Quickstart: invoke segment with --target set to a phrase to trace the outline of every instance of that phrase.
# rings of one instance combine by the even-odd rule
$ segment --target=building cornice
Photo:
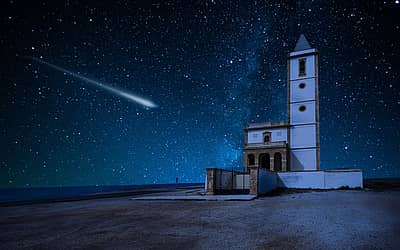
[[[291,125],[287,122],[281,122],[277,123],[259,123],[249,124],[245,129],[245,131],[258,130],[263,129],[280,128],[286,128],[290,126]]]
[[[311,55],[317,55],[320,53],[315,49],[310,49],[308,50],[298,51],[289,53],[288,58],[289,59],[295,58],[308,56]]]

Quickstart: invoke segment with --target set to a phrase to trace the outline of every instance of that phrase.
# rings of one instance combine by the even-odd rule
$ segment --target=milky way
[[[319,50],[319,79],[321,169],[362,168],[366,177],[400,177],[400,85],[400,42],[399,5],[394,1],[265,1],[208,1],[112,1],[108,3],[93,0],[73,1],[43,1],[1,1],[0,48],[1,52],[0,93],[0,186],[49,186],[172,183],[179,177],[179,182],[204,182],[206,167],[219,167],[241,169],[245,127],[247,123],[286,120],[287,116],[286,98],[287,90],[287,54],[293,50],[300,34],[304,33],[311,45]],[[97,86],[86,83],[70,74],[61,74],[51,67],[21,58],[31,56],[67,68],[72,73],[138,93],[146,99],[156,101],[158,108],[146,109]]]

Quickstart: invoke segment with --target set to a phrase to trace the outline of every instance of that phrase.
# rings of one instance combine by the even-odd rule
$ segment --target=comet
[[[91,84],[96,87],[100,88],[118,96],[122,97],[130,101],[132,101],[141,105],[142,105],[147,108],[154,108],[158,107],[155,103],[148,99],[141,97],[126,90],[114,87],[104,83],[94,80],[68,70],[35,57],[25,57],[27,58],[34,61],[47,66],[51,68],[64,73],[72,76],[84,82]]]

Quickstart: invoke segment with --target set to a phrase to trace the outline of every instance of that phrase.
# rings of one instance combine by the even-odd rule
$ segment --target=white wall
[[[360,187],[361,189],[363,186],[363,182],[362,173],[361,171],[355,172],[357,171],[351,172],[344,172],[330,171],[326,171],[324,177],[325,175],[325,188],[338,188],[343,187],[356,188]]]
[[[294,188],[317,189],[335,189],[343,187],[356,188],[363,188],[363,178],[362,171],[358,170],[354,170],[350,171],[346,170],[340,171],[338,170],[333,171],[315,171],[293,172],[277,172],[278,180],[278,186],[285,188]]]
[[[290,80],[302,79],[303,78],[315,77],[315,56],[313,55],[307,55],[309,56],[292,58],[290,60]],[[303,77],[299,77],[299,59],[304,59],[302,58],[306,58],[306,75]],[[304,51],[305,53],[308,51]]]
[[[313,170],[317,170],[317,153],[316,148],[311,148],[313,149],[301,149],[293,150],[293,148],[290,152],[290,170],[293,171]]]
[[[248,131],[248,142],[246,143],[263,143],[263,133],[266,132],[271,132],[271,142],[274,142],[287,141],[287,128],[273,128],[275,129],[254,130]]]
[[[298,102],[302,101],[315,100],[315,83],[316,79],[314,78],[310,78],[312,79],[307,79],[291,81],[290,84],[290,102]],[[299,87],[301,83],[305,83],[305,87],[302,89]]]
[[[288,188],[293,188],[314,189],[323,189],[324,187],[324,172],[322,171],[312,171],[310,172],[279,172],[278,175],[278,186]]]
[[[290,104],[290,146],[291,150],[290,159],[290,171],[317,170],[317,153],[316,149],[317,145],[316,114],[316,97],[315,93],[316,89],[316,55],[313,54],[305,56],[301,56],[307,53],[317,52],[314,48],[308,50],[292,52],[290,56],[299,56],[294,58],[290,58],[290,102],[295,102]],[[299,76],[299,60],[303,59],[306,59],[306,76]],[[305,84],[305,88],[301,89],[299,86],[303,83]],[[299,110],[302,106],[306,107],[303,111]]]
[[[315,123],[316,121],[315,113],[316,113],[315,105],[315,101],[312,101],[308,102],[296,103],[290,104],[290,124],[292,125],[310,123]],[[300,109],[301,105],[302,106],[306,107],[304,111],[300,111]]]
[[[336,189],[345,187],[352,188],[363,188],[363,175],[361,170],[353,169],[355,170],[338,170],[316,171],[281,172],[272,172],[265,169],[259,169],[258,178],[258,193],[261,194],[269,192],[279,187],[282,188],[305,189]]]
[[[290,145],[291,149],[297,148],[316,147],[316,125],[306,125],[302,126],[292,126],[290,129],[290,140],[291,138]]]

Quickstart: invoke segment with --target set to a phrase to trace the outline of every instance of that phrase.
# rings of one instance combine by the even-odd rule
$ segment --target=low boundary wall
[[[350,188],[363,188],[363,178],[362,171],[357,169],[351,170],[336,170],[314,171],[279,172],[273,172],[263,169],[259,169],[258,174],[258,184],[257,194],[267,193],[277,188],[286,188],[309,189],[327,189]]]
[[[321,189],[336,189],[344,187],[353,188],[363,188],[363,179],[361,170],[327,170],[323,171],[313,171],[291,172],[277,172],[278,183],[278,187],[289,188]]]
[[[213,168],[207,168],[206,183],[206,194],[233,193],[241,191],[246,191],[253,195],[264,194],[278,188],[309,189],[328,189],[351,188],[363,188],[363,176],[362,171],[358,169],[340,170],[306,171],[278,172],[274,172],[261,168],[251,166],[249,174],[235,171]]]
[[[274,172],[269,171],[265,169],[260,169],[258,175],[259,173],[258,180],[258,193],[267,193],[277,188],[278,184],[278,179],[276,173]]]

